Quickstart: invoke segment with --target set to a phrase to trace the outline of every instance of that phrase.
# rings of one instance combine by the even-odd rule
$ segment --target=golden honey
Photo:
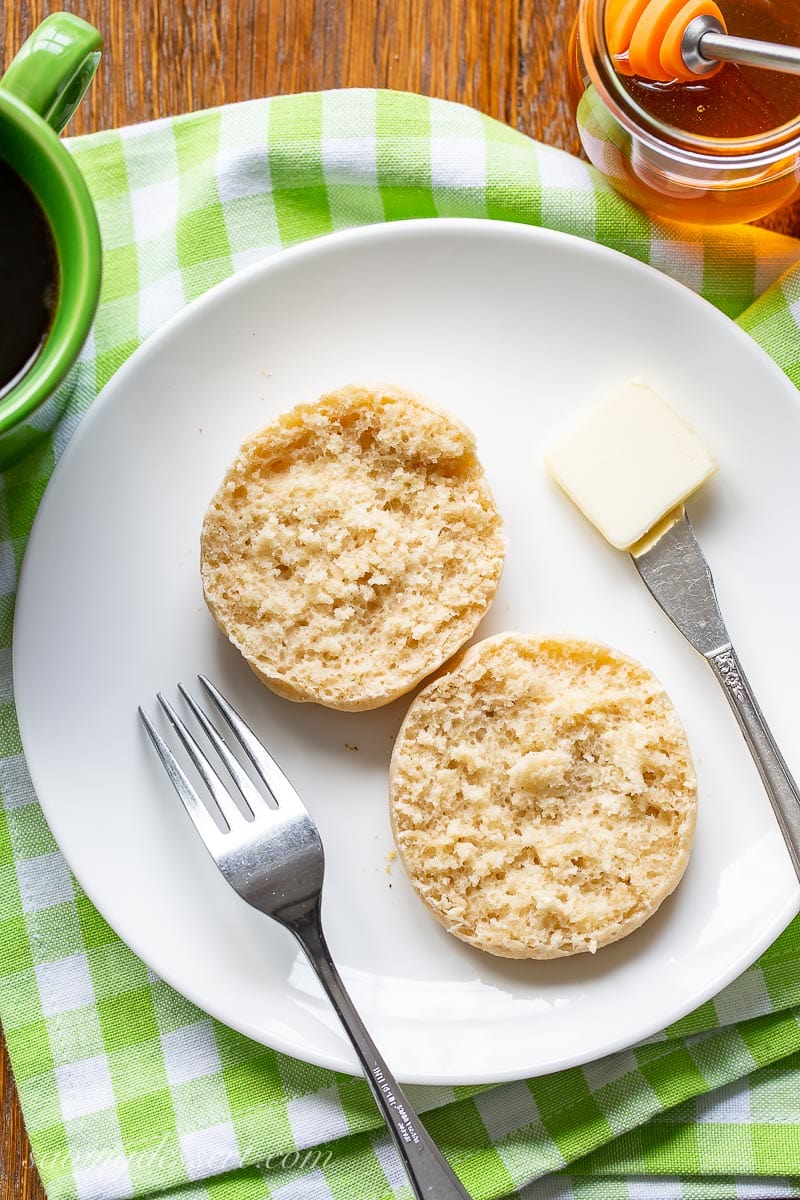
[[[604,30],[605,0],[582,0],[569,49],[570,87],[581,139],[588,157],[624,196],[654,215],[697,223],[726,223],[758,219],[794,197],[800,184],[800,77],[726,63],[716,74],[688,83],[647,81],[626,73],[623,63],[615,62],[606,45]],[[718,0],[730,34],[789,44],[800,43],[800,1]]]

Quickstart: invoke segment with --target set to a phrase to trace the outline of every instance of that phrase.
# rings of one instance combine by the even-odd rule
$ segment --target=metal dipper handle
[[[681,52],[687,68],[697,75],[705,75],[714,71],[719,60],[769,69],[792,74],[800,74],[800,48],[793,46],[728,35],[719,21],[714,16],[698,16],[687,25],[681,44]]]

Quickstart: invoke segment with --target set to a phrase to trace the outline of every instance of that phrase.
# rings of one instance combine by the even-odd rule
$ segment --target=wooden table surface
[[[467,103],[541,140],[576,153],[580,150],[566,99],[564,48],[577,0],[349,0],[99,0],[73,0],[67,6],[102,30],[107,46],[96,81],[69,132],[86,132],[264,95],[346,86],[376,86],[415,91]],[[43,1200],[44,1193],[33,1166],[3,1045],[0,1072],[0,1200]],[[0,62],[7,63],[22,41],[51,9],[66,6],[35,0],[6,0],[0,25]],[[773,228],[800,236],[799,202],[763,222]]]

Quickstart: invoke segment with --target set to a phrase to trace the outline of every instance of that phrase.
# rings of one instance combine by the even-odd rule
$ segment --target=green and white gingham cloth
[[[746,226],[716,232],[655,223],[628,205],[587,165],[460,106],[410,95],[356,90],[275,98],[74,139],[69,144],[96,202],[105,250],[103,293],[92,335],[68,382],[67,412],[51,440],[2,480],[0,663],[0,1011],[35,1158],[51,1200],[106,1200],[139,1195],[175,1200],[368,1200],[411,1196],[364,1081],[303,1064],[243,1038],[197,1010],[158,979],[123,945],[81,892],[52,840],[26,773],[15,719],[10,650],[16,578],[32,519],[59,452],[105,382],[146,337],[196,296],[241,268],[298,241],[350,226],[415,217],[486,217],[540,224],[604,243],[668,272],[736,318],[800,383],[800,243]],[[512,1195],[545,1200],[768,1200],[800,1195],[800,918],[758,962],[722,994],[648,1043],[576,1070],[489,1088],[409,1088],[432,1133],[476,1200]]]

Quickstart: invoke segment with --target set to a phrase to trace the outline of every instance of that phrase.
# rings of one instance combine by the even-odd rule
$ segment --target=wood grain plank
[[[577,0],[561,4],[551,3],[543,5],[535,0],[520,0],[517,34],[517,42],[520,65],[518,73],[519,85],[516,118],[517,128],[546,143],[576,154],[580,153],[580,142],[567,98],[566,77],[566,50],[570,31],[578,7]]]
[[[385,87],[422,92],[469,104],[515,125],[520,117],[520,96],[528,102],[528,130],[539,135],[552,123],[553,102],[532,105],[530,88],[522,86],[522,76],[533,78],[536,90],[547,88],[546,60],[538,49],[531,60],[538,65],[532,75],[518,35],[542,23],[543,12],[561,13],[555,0],[538,6],[531,0],[498,0],[490,5],[474,0],[393,0],[376,5],[373,0],[183,0],[179,3],[157,0],[150,6],[131,6],[124,0],[75,0],[70,9],[102,29],[107,48],[95,83],[69,132],[85,132],[258,96],[342,86]],[[0,56],[6,60],[43,17],[61,5],[50,0],[25,0],[5,7],[0,32]],[[548,40],[567,23],[564,14],[548,18]],[[540,44],[528,31],[525,39]],[[552,45],[548,57],[558,56]]]
[[[45,1192],[32,1161],[31,1153],[3,1040],[0,1052],[0,1200],[46,1200]]]

